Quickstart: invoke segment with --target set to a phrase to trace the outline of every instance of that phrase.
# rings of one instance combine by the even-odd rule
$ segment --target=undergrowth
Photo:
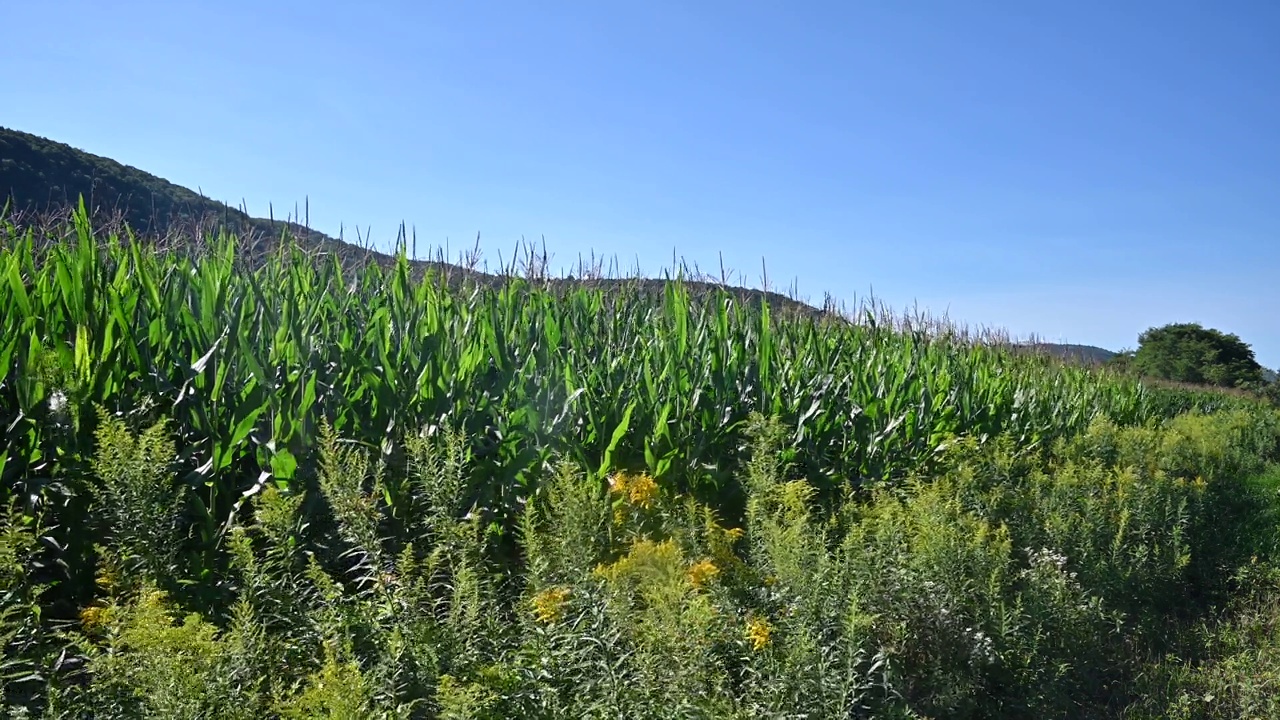
[[[38,516],[10,510],[0,540],[0,568],[7,588],[0,611],[7,703],[35,717],[403,718],[612,717],[897,717],[902,718],[1261,717],[1275,710],[1277,593],[1280,577],[1274,562],[1277,473],[1264,474],[1260,458],[1275,454],[1275,420],[1240,411],[1184,416],[1162,425],[1123,428],[1103,419],[1046,453],[1021,451],[1012,438],[959,438],[935,474],[879,489],[848,485],[842,497],[827,501],[786,460],[787,435],[776,421],[753,418],[748,460],[738,481],[746,501],[740,524],[638,472],[619,470],[602,479],[562,461],[521,512],[515,562],[475,514],[460,433],[414,434],[403,457],[387,457],[321,428],[317,462],[287,489],[267,482],[223,535],[217,576],[193,576],[179,532],[185,489],[166,459],[178,454],[163,422],[131,431],[124,420],[103,414],[96,437],[93,516],[101,529],[94,598],[63,625],[45,617],[37,567],[48,553]]]

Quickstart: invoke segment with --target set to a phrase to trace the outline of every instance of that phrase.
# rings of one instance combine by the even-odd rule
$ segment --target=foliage
[[[961,437],[932,476],[849,494],[835,506],[820,504],[813,484],[791,473],[784,426],[757,415],[749,421],[744,525],[726,526],[713,509],[688,496],[650,492],[647,474],[616,472],[610,482],[562,462],[521,514],[521,575],[505,578],[499,545],[487,543],[468,508],[456,433],[412,443],[412,456],[398,462],[342,442],[330,429],[321,432],[321,462],[307,492],[267,487],[249,502],[226,547],[236,598],[222,619],[185,611],[149,577],[163,563],[103,564],[97,599],[82,610],[71,648],[87,660],[88,683],[50,684],[47,716],[79,716],[76,708],[93,707],[95,717],[660,717],[965,717],[1111,716],[1132,702],[1131,712],[1150,706],[1143,661],[1184,643],[1181,619],[1221,587],[1238,586],[1245,571],[1274,548],[1276,503],[1233,514],[1233,498],[1254,492],[1239,479],[1280,442],[1275,416],[1242,413],[1179,417],[1165,426],[1123,428],[1100,418],[1081,436],[1058,444],[1046,457],[1021,452],[1007,434],[990,445]],[[106,422],[98,454],[125,469],[154,456],[162,423],[134,434]],[[1155,668],[1189,691],[1238,677],[1187,671],[1169,660]],[[396,525],[385,489],[401,482],[418,511],[393,535],[380,530]],[[169,495],[116,492],[124,508],[143,518],[171,505]],[[106,538],[124,538],[125,514],[100,507]],[[108,557],[131,558],[124,541],[111,539]],[[308,492],[318,492],[325,510],[307,503]],[[304,516],[332,530],[309,531]],[[132,566],[131,583],[114,574]]]
[[[1237,336],[1201,326],[1195,323],[1177,323],[1149,329],[1140,336],[1138,348],[1131,361],[1132,367],[1143,375],[1171,381],[1227,387],[1238,387],[1262,383],[1262,367],[1257,363],[1252,349]]]
[[[81,213],[74,242],[36,253],[31,233],[10,232],[0,259],[0,425],[4,430],[0,629],[7,705],[43,717],[376,717],[403,718],[716,717],[1119,717],[1159,676],[1182,688],[1213,687],[1229,678],[1181,672],[1181,658],[1238,650],[1188,639],[1222,608],[1245,607],[1252,562],[1274,561],[1275,491],[1251,482],[1280,451],[1280,417],[1239,395],[1148,386],[1113,374],[1060,366],[909,324],[778,319],[767,304],[699,303],[677,282],[658,300],[641,292],[553,291],[517,280],[468,292],[410,277],[407,262],[355,274],[287,252],[253,271],[237,267],[230,243],[204,257],[161,255],[109,239],[100,244]]]
[[[45,529],[41,516],[24,513],[14,501],[0,515],[0,708],[30,704],[40,700],[54,664],[55,641],[43,615],[46,592],[49,588],[48,567],[48,554],[42,546],[41,537]]]
[[[1142,699],[1133,705],[1126,716],[1135,720],[1170,718],[1174,720],[1275,717],[1280,711],[1280,570],[1274,562],[1280,518],[1273,510],[1266,524],[1267,538],[1256,554],[1232,573],[1232,582],[1242,590],[1224,609],[1187,629],[1184,653],[1164,657],[1149,670]],[[1255,491],[1273,498],[1280,485],[1280,469],[1274,469],[1256,483]]]
[[[397,428],[454,427],[466,434],[477,470],[476,499],[488,521],[508,524],[555,453],[601,473],[608,465],[643,467],[661,483],[731,507],[742,500],[731,487],[747,416],[754,410],[780,417],[795,440],[796,461],[824,494],[844,484],[899,479],[930,461],[956,434],[1012,435],[1030,449],[1079,431],[1100,414],[1126,424],[1245,402],[1229,396],[1147,388],[1132,380],[1052,365],[916,326],[892,327],[871,316],[863,324],[775,318],[768,304],[742,305],[722,294],[713,302],[695,302],[679,283],[668,285],[660,301],[643,292],[589,290],[554,293],[517,279],[460,293],[450,286],[413,278],[404,258],[390,271],[373,265],[353,275],[335,262],[317,262],[294,248],[253,271],[237,268],[235,239],[223,237],[204,257],[158,253],[114,235],[98,239],[83,213],[75,222],[74,239],[37,253],[34,232],[0,231],[0,417],[9,464],[2,472],[27,496],[67,491],[86,461],[98,417],[92,405],[137,424],[167,416],[179,455],[175,460],[202,543],[217,544],[243,498],[266,481],[289,483],[313,457],[322,421],[346,438],[397,455]]]
[[[1280,380],[1275,379],[1271,379],[1260,388],[1261,396],[1278,408],[1280,408]]]

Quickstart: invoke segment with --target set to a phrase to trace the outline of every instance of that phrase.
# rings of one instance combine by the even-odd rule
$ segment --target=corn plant
[[[833,319],[780,319],[768,304],[737,303],[727,291],[693,292],[676,279],[657,298],[636,284],[551,290],[545,282],[511,277],[464,286],[419,271],[401,251],[393,265],[353,267],[282,240],[271,257],[252,265],[240,261],[236,237],[218,234],[192,243],[198,250],[156,249],[130,234],[99,237],[81,210],[63,238],[50,239],[8,224],[0,232],[0,473],[7,493],[37,504],[85,475],[99,408],[138,425],[166,417],[172,429],[196,535],[209,547],[220,545],[246,497],[270,483],[286,489],[306,463],[313,463],[320,424],[391,459],[404,452],[397,439],[406,428],[454,428],[471,440],[466,459],[476,473],[472,501],[497,533],[506,531],[554,457],[568,457],[601,477],[613,467],[643,468],[662,483],[731,509],[742,495],[733,478],[743,451],[745,420],[756,410],[778,418],[786,425],[795,462],[821,490],[898,480],[929,464],[953,437],[1010,434],[1030,451],[1081,431],[1097,416],[1135,425],[1195,408],[1210,410],[1247,402],[1226,395],[1149,388],[1133,380],[1058,366],[917,326],[895,327],[874,316]]]

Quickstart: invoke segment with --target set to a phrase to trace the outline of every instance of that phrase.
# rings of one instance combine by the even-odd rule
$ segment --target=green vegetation
[[[1223,387],[1259,389],[1266,383],[1265,371],[1258,363],[1251,348],[1237,336],[1201,326],[1195,323],[1176,323],[1148,330],[1140,335],[1138,351],[1121,355],[1113,359],[1114,363],[1146,377],[1182,383]]]
[[[1133,718],[1188,720],[1192,718],[1268,718],[1280,716],[1280,570],[1274,560],[1274,537],[1263,541],[1269,553],[1261,553],[1236,571],[1230,581],[1241,590],[1225,607],[1192,626],[1187,633],[1187,646],[1194,650],[1183,657],[1171,656],[1154,665],[1150,672],[1151,697],[1130,709]],[[1275,467],[1251,484],[1251,493],[1274,498],[1280,489],[1280,467]],[[1259,517],[1259,538],[1276,531],[1280,520],[1274,510]]]
[[[1216,717],[1215,692],[1241,712],[1265,713],[1277,667],[1274,645],[1277,503],[1272,463],[1280,458],[1280,415],[1242,394],[1146,385],[1125,375],[1064,365],[912,318],[789,316],[715,288],[694,294],[685,283],[567,286],[532,277],[462,286],[398,260],[354,268],[282,243],[262,263],[241,263],[235,237],[204,237],[191,252],[96,232],[83,211],[55,237],[9,224],[0,231],[0,502],[0,689],[14,716],[65,718],[949,717]]]

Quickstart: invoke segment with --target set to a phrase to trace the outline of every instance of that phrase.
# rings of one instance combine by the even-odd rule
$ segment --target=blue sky
[[[388,246],[401,220],[416,228],[420,246],[449,244],[452,254],[476,241],[494,264],[523,238],[545,241],[556,265],[595,252],[652,274],[670,265],[673,254],[710,269],[723,262],[758,287],[763,260],[771,281],[820,303],[824,291],[850,302],[874,295],[894,307],[916,305],[968,324],[1117,349],[1135,346],[1141,330],[1169,322],[1198,322],[1240,335],[1268,368],[1280,366],[1280,9],[1275,2],[723,2],[246,2],[43,2],[7,7],[5,48],[0,53],[0,123],[120,160],[262,215],[310,200],[310,222],[321,231],[371,227],[375,241]]]

